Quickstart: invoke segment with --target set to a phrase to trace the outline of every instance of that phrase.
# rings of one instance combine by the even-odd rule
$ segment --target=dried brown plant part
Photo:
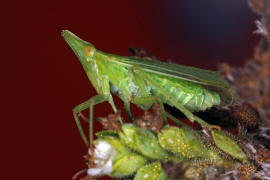
[[[159,103],[154,103],[152,107],[154,118],[153,126],[155,130],[156,129],[158,131],[162,129],[164,121],[163,116],[163,112],[161,107]]]
[[[152,109],[153,113],[151,113],[147,111],[144,114],[141,118],[136,119],[136,121],[139,127],[149,129],[155,132],[159,132],[162,129],[163,125],[163,121],[162,110],[159,104],[158,103],[154,103],[154,106],[153,104]]]
[[[235,74],[234,76],[232,72],[232,68],[229,64],[225,63],[221,63],[223,64],[219,64],[219,68],[223,77],[225,77],[225,78],[228,82],[233,83],[235,80]]]
[[[235,120],[243,127],[248,129],[252,129],[257,127],[260,124],[261,120],[258,113],[251,105],[247,103],[243,103],[243,104],[232,106],[230,108],[231,113],[231,117]]]
[[[86,174],[87,173],[87,169],[84,169],[79,171],[73,175],[72,180],[75,180],[79,178],[79,176],[83,175],[81,174]],[[80,178],[80,180],[98,180],[98,178],[97,177],[93,177],[88,175],[83,176],[85,177]]]
[[[255,161],[257,164],[266,163],[270,163],[270,151],[257,142],[255,141],[246,141],[248,140],[241,142],[242,146],[242,147],[251,159]]]
[[[269,28],[266,27],[264,21],[264,20],[263,18],[260,22],[260,20],[256,20],[255,23],[257,27],[257,30],[254,31],[255,34],[259,34],[263,36],[268,39],[270,39],[270,33],[268,31]]]
[[[254,59],[256,63],[257,61],[260,65],[263,64],[269,64],[270,62],[269,63],[270,57],[270,45],[268,41],[264,39],[262,39],[259,44],[259,45],[255,47],[254,55]],[[263,77],[265,76],[264,74]],[[269,73],[269,70],[268,71]]]
[[[258,161],[262,163],[263,162],[265,162],[270,163],[270,151],[264,148],[265,147],[260,147],[262,148],[258,149],[258,153],[256,158],[257,158]]]
[[[237,165],[233,165],[233,167],[226,170],[226,172],[222,174],[220,174],[219,179],[222,180],[229,180],[227,179],[234,180],[261,180],[257,173],[257,167],[252,164],[243,164],[245,165],[237,164],[239,165],[235,164]]]
[[[254,141],[251,140],[243,136],[242,135],[239,141],[239,144],[240,146],[247,156],[249,160],[250,160],[256,161],[256,157],[255,159],[254,154],[256,154],[257,152],[257,147],[256,149]]]
[[[84,121],[88,123],[89,121],[89,119],[81,112],[78,113],[78,117],[79,117]]]
[[[252,165],[245,165],[241,166],[237,168],[238,174],[239,179],[247,180],[249,179],[253,179],[251,178],[255,177],[256,167]]]
[[[248,0],[249,5],[254,12],[261,15],[266,14],[268,9],[267,5],[270,6],[269,2],[270,4],[270,1],[268,0]]]
[[[110,114],[106,117],[99,117],[95,119],[100,122],[102,124],[103,128],[103,129],[108,130],[120,131],[121,129],[121,111],[118,111],[118,112],[114,114]]]
[[[245,152],[251,161],[248,161],[253,163],[249,165],[255,166],[253,168],[253,169],[256,168],[255,173],[253,176],[248,176],[251,177],[255,177],[251,179],[269,179],[270,177],[270,151],[263,146],[260,142],[253,140],[252,140],[248,137],[244,138],[241,138],[240,141],[240,145],[241,147]],[[250,175],[247,171],[245,174],[245,172],[243,168],[242,174],[245,175]]]
[[[139,127],[149,129],[151,129],[152,125],[152,122],[154,118],[152,114],[151,113],[146,111],[143,116],[137,119],[136,120],[137,123]]]
[[[73,175],[72,180],[74,180],[78,179],[79,176],[83,174],[86,174],[87,170],[85,169],[81,170],[80,170]]]
[[[268,127],[258,126],[260,127],[256,130],[251,132],[250,131],[248,135],[253,139],[256,141],[257,141],[262,145],[269,150],[270,150],[270,128]]]
[[[199,180],[205,179],[210,180],[214,180],[218,179],[219,175],[225,171],[225,167],[220,166],[218,165],[214,165],[215,163],[211,161],[205,160],[196,160],[192,162],[186,167],[184,177],[188,179],[201,179]]]
[[[262,125],[270,125],[270,65],[270,49],[268,46],[261,42],[259,46],[257,47],[255,55],[255,60],[251,60],[246,62],[243,68],[235,68],[231,67],[227,64],[220,64],[219,68],[224,79],[228,81],[235,89],[238,95],[242,102],[246,102],[250,104],[258,112],[260,117],[262,121]]]
[[[263,120],[265,119],[269,119],[267,120],[270,121],[270,46],[269,42],[265,40],[261,40],[260,44],[258,46],[255,50],[255,56],[254,54],[255,60],[261,67],[260,69],[259,80],[258,80],[260,83],[260,100],[258,104],[258,109]],[[266,125],[270,125],[270,122],[266,123],[264,124]]]
[[[75,180],[79,178],[79,176],[83,175],[81,174],[86,174],[84,177],[80,178],[80,180],[96,180],[99,178],[95,177],[94,177],[87,175],[87,170],[88,169],[83,169],[81,170],[80,170],[76,173],[73,175],[72,180]],[[85,163],[88,168],[94,167],[96,166],[92,163],[90,163],[90,162],[92,158],[89,154],[84,155],[83,157],[85,161]]]
[[[254,32],[262,35],[269,40],[270,40],[270,4],[270,0],[249,0],[249,5],[253,11],[262,17],[261,21],[257,20],[256,23],[258,29]]]
[[[88,175],[84,177],[79,180],[98,180],[98,178],[89,176]]]
[[[89,162],[91,158],[89,154],[85,154],[83,157],[83,159],[84,159],[87,166],[88,166]]]
[[[168,161],[166,162],[162,162],[162,164],[161,164],[163,169],[168,177],[174,179],[178,179],[182,176],[183,176],[185,169],[184,167],[183,169],[183,163],[181,162],[177,163],[172,161]]]

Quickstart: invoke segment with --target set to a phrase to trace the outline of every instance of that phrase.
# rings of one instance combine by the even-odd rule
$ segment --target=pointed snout
[[[71,32],[67,30],[63,30],[62,32],[62,36],[64,39],[72,49],[77,56],[79,55],[79,51],[83,48],[84,44],[86,44],[86,42],[81,39],[77,36]]]
[[[87,71],[89,66],[88,63],[93,56],[94,56],[95,52],[96,51],[94,46],[90,43],[81,39],[77,36],[71,32],[67,30],[63,30],[61,34],[64,39],[71,48],[78,58],[82,65],[85,71]]]

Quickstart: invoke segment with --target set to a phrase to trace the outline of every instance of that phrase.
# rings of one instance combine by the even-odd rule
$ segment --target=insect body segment
[[[111,92],[120,97],[124,103],[124,107],[131,120],[133,119],[130,109],[130,102],[145,110],[149,109],[153,103],[158,101],[161,105],[168,104],[175,107],[184,113],[187,118],[200,124],[201,126],[211,128],[211,126],[198,117],[191,113],[197,111],[204,110],[215,105],[220,105],[223,99],[219,92],[225,92],[229,88],[227,84],[221,80],[217,72],[161,62],[159,61],[152,61],[141,59],[137,59],[109,54],[96,50],[92,44],[82,40],[67,30],[63,30],[62,35],[79,59],[88,77],[98,94],[87,101],[75,107],[73,113],[75,119],[82,137],[86,145],[89,145],[82,130],[77,113],[87,108],[90,110],[90,132],[89,137],[91,144],[93,137],[93,106],[102,102],[108,101],[115,112],[117,111],[112,98]],[[166,117],[165,111],[163,116]]]
[[[204,88],[203,87],[202,85],[187,81],[184,80],[167,77],[160,75],[156,75],[152,73],[151,72],[151,76],[155,82],[161,84],[161,88],[162,87],[166,90],[167,94],[170,94],[175,97],[175,100],[180,104],[181,104],[191,111],[198,111],[207,109],[215,105],[219,105],[220,103],[220,99],[219,95],[215,92]],[[164,103],[168,103],[166,104],[172,105],[169,100],[160,93],[157,88],[153,87],[151,89],[153,94],[162,98],[163,102]]]

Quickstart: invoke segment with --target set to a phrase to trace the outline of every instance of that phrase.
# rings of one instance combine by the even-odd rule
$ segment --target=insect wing
[[[188,66],[179,65],[177,64],[167,63],[155,60],[136,59],[134,58],[124,57],[112,55],[113,56],[112,60],[116,59],[115,60],[115,62],[125,66],[138,66],[142,69],[148,72],[151,72],[175,78],[189,81],[204,85],[212,86],[217,87],[224,88],[228,88],[229,86],[226,82],[221,79],[220,76],[219,72],[208,70],[201,69]]]
[[[135,66],[139,67],[145,71],[154,73],[178,79],[185,80],[203,85],[207,89],[215,91],[220,95],[222,103],[224,104],[231,104],[237,101],[236,94],[233,88],[231,88],[229,84],[221,79],[219,72],[215,71],[201,69],[188,66],[179,65],[177,64],[167,63],[155,60],[138,59],[126,57],[109,54],[110,60],[123,66],[130,67]]]

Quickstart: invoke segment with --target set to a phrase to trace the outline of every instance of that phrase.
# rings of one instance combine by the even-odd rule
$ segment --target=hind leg
[[[212,129],[216,129],[220,130],[221,128],[218,126],[211,125],[206,122],[197,116],[196,116],[191,112],[187,109],[180,103],[175,100],[175,97],[174,97],[166,92],[164,88],[163,88],[157,83],[145,72],[144,71],[137,68],[138,73],[140,73],[140,75],[144,77],[144,79],[159,91],[170,103],[171,104],[181,111],[191,122],[195,122],[194,121],[201,125],[203,128]]]

